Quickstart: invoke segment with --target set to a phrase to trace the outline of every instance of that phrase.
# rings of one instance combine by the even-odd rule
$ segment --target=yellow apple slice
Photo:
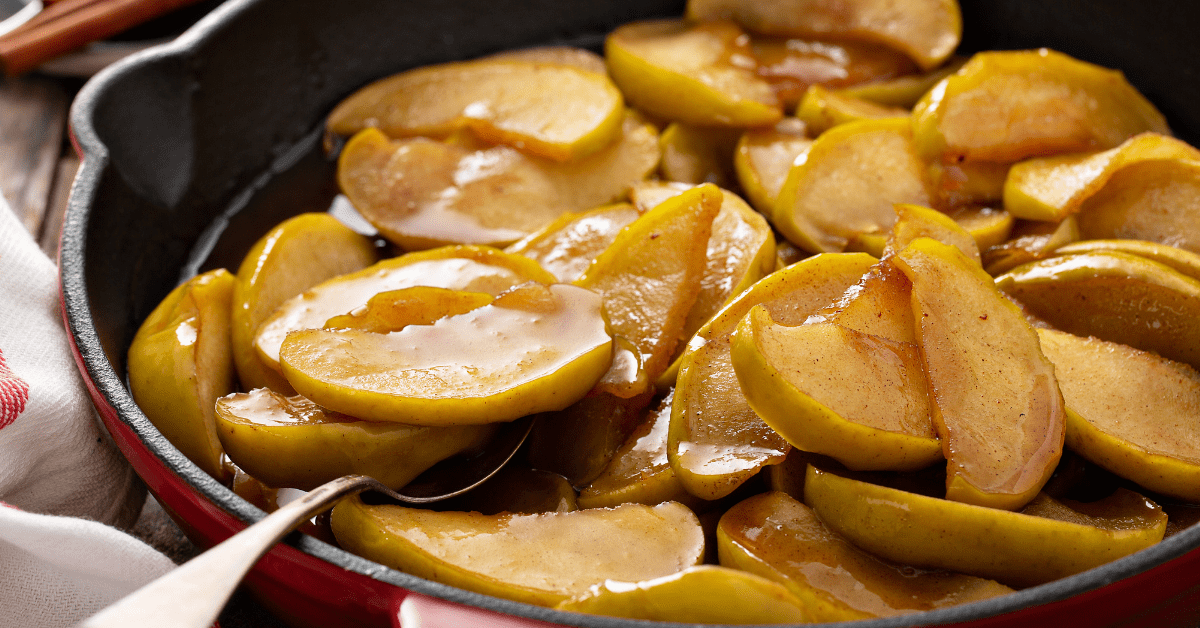
[[[671,414],[673,392],[668,394],[660,404],[649,412],[635,430],[614,454],[605,469],[579,493],[579,504],[584,508],[616,507],[623,503],[637,503],[652,505],[672,500],[684,503],[695,500],[683,488],[669,463],[667,452],[667,437]]]
[[[514,420],[528,414],[562,409],[584,396],[609,367],[613,345],[601,312],[602,300],[596,293],[566,284],[547,286],[530,281],[502,294],[493,303],[460,315],[443,318],[430,325],[408,325],[399,331],[384,334],[355,330],[306,329],[289,333],[279,352],[284,375],[300,394],[327,408],[362,419],[433,426],[479,424]]]
[[[244,258],[239,268],[233,294],[232,327],[232,346],[239,379],[244,390],[267,387],[284,394],[293,394],[291,387],[277,370],[262,362],[253,346],[256,330],[284,301],[330,278],[359,270],[376,262],[377,254],[372,240],[355,232],[328,214],[306,213],[289,219],[278,225],[257,241]]]
[[[1177,159],[1131,165],[1116,173],[1102,189],[1083,203],[1077,216],[1081,236],[1088,239],[1121,239],[1144,240],[1170,245],[1200,254],[1200,160]]]
[[[741,387],[751,407],[769,425],[798,449],[830,456],[853,470],[915,470],[929,465],[942,457],[942,448],[930,419],[930,404],[920,356],[915,344],[867,334],[829,322],[814,322],[791,327],[777,324],[763,307],[755,307],[739,324],[730,355]]]
[[[705,184],[672,197],[646,213],[621,231],[611,246],[599,255],[575,284],[602,294],[613,333],[632,341],[641,354],[647,376],[652,382],[665,370],[674,356],[687,316],[699,293],[706,263],[707,248],[714,221],[720,211],[724,196],[716,186]]]
[[[991,580],[943,571],[926,571],[884,561],[858,548],[823,524],[809,507],[782,492],[770,492],[745,499],[724,514],[717,529],[718,549],[722,565],[747,571],[783,584],[806,604],[815,622],[829,622],[892,616],[950,606],[989,598],[1013,592],[1010,588]]]
[[[1046,329],[1039,329],[1042,349],[1054,365],[1068,410],[1066,443],[1069,447],[1091,461],[1150,490],[1192,502],[1200,501],[1200,398],[1200,374],[1192,367],[1123,345]]]
[[[656,131],[633,114],[627,115],[617,140],[585,158],[565,163],[527,156],[508,146],[474,147],[422,138],[391,140],[376,129],[367,129],[355,135],[343,149],[338,164],[338,184],[355,208],[387,238],[408,250],[455,243],[478,244],[508,244],[529,234],[565,212],[585,210],[620,199],[632,183],[643,179],[656,168],[660,157]]]
[[[1065,414],[1053,367],[1041,352],[1036,334],[1018,308],[998,291],[991,277],[954,247],[921,237],[891,259],[912,281],[912,301],[921,352],[927,372],[935,426],[948,462],[946,499],[1014,511],[1033,499],[1054,471],[1063,450]]]
[[[888,233],[866,233],[855,236],[847,243],[846,250],[865,252],[877,257],[889,256],[903,247],[889,244],[897,230],[908,232],[904,239],[906,243],[917,237],[926,236],[942,241],[961,243],[960,250],[976,260],[981,260],[981,250],[1000,245],[1006,241],[1014,226],[1014,219],[1007,212],[983,206],[960,207],[945,213],[911,204],[896,204],[898,221]],[[900,225],[902,213],[919,209],[921,217],[905,226]],[[902,211],[901,207],[910,209]]]
[[[493,426],[422,427],[393,423],[368,422],[325,409],[300,396],[285,397],[264,388],[246,393],[237,393],[217,399],[215,412],[218,434],[231,460],[253,477],[272,487],[287,487],[309,490],[343,475],[354,473],[368,475],[395,489],[401,488],[426,469],[443,459],[482,446],[493,431]]]
[[[931,208],[907,204],[899,204],[895,206],[897,218],[883,252],[885,258],[893,256],[918,238],[927,237],[954,246],[962,253],[977,264],[981,263],[980,253],[974,237],[949,216]]]
[[[612,244],[620,230],[629,225],[642,214],[642,210],[628,203],[618,203],[599,207],[585,212],[564,214],[537,231],[506,248],[506,252],[523,255],[538,262],[561,282],[570,282],[579,278],[595,258]]]
[[[723,189],[721,210],[714,219],[706,253],[706,262],[700,290],[695,303],[690,311],[681,336],[681,342],[685,343],[727,303],[774,269],[775,238],[768,222],[736,194]],[[645,210],[687,190],[691,186],[648,181],[636,185],[633,190],[633,201]]]
[[[127,359],[130,390],[135,401],[153,425],[185,456],[212,477],[224,482],[228,473],[222,462],[223,450],[218,439],[214,415],[214,402],[235,390],[235,369],[231,347],[231,306],[236,277],[224,269],[217,269],[197,276],[172,290],[155,308],[139,328],[130,346]]]
[[[1013,216],[1004,210],[984,205],[968,205],[947,211],[948,215],[975,239],[977,249],[983,251],[1007,241],[1015,226],[1015,220]]]
[[[758,62],[757,74],[769,82],[786,109],[794,108],[811,85],[821,85],[832,89],[887,80],[910,74],[917,68],[905,54],[883,45],[845,40],[824,40],[780,37],[756,36],[751,39],[751,49]]]
[[[828,527],[862,549],[882,558],[916,566],[945,569],[992,579],[1017,588],[1036,585],[1094,568],[1155,544],[1163,538],[1167,518],[1158,505],[1136,493],[1122,489],[1107,498],[1093,503],[1058,502],[1042,494],[1022,512],[1011,512],[925,496],[845,478],[810,466],[805,483],[805,501]]]
[[[352,329],[377,333],[387,333],[400,330],[409,324],[428,325],[442,318],[465,313],[492,303],[495,298],[489,293],[471,292],[424,286],[417,286],[379,293],[369,299],[366,305],[349,313],[330,318],[323,327],[327,329]]]
[[[624,107],[623,97],[607,76],[568,65],[513,59],[495,58],[427,66],[403,72],[367,85],[340,103],[330,114],[327,125],[334,134],[349,135],[374,126],[392,137],[446,137],[458,128],[469,128],[484,141],[507,144],[557,161],[575,160],[595,152],[613,142],[619,136]]]
[[[744,132],[735,149],[734,164],[738,179],[747,199],[756,209],[770,220],[780,192],[795,159],[808,150],[812,143],[804,124],[796,118],[785,118],[773,127],[760,129],[750,129]]]
[[[750,624],[809,623],[811,615],[805,605],[782,586],[768,579],[739,570],[710,565],[703,565],[689,568],[672,575],[635,583],[608,581],[592,586],[587,593],[556,605],[559,610],[656,621],[708,624]]]
[[[818,137],[808,151],[797,158],[780,193],[773,216],[774,225],[796,245],[811,252],[842,251],[851,237],[858,234],[888,232],[895,220],[894,203],[907,203],[928,206],[931,201],[925,166],[913,149],[909,120],[896,118],[855,122],[837,126]]]
[[[953,56],[944,65],[920,74],[900,76],[895,78],[879,80],[839,89],[839,93],[847,96],[871,101],[882,105],[900,107],[911,109],[930,90],[944,78],[956,72],[967,62],[968,58],[961,56]]]
[[[1154,352],[1167,358],[1200,367],[1200,282],[1158,262],[1121,252],[1095,252],[1059,256],[1021,266],[997,278],[996,285],[1023,305],[1030,313],[1060,330],[1082,336],[1092,336]]]
[[[737,297],[695,335],[681,359],[668,436],[668,460],[685,487],[692,494],[705,499],[716,499],[727,495],[766,466],[779,463],[790,449],[788,443],[752,410],[738,382],[730,356],[733,335],[740,320],[756,305],[763,304],[778,321],[797,325],[821,308],[835,301],[867,271],[876,260],[865,254],[827,254],[810,258],[768,276]]]
[[[357,496],[345,499],[333,509],[332,526],[340,546],[354,554],[422,578],[497,597],[548,606],[585,593],[591,585],[609,580],[636,582],[667,576],[700,563],[704,550],[704,537],[696,516],[686,507],[672,501],[654,507],[632,504],[610,509],[594,509],[562,513],[485,515],[468,512],[438,512],[391,505],[368,506]]]
[[[677,122],[673,122],[664,129],[660,136],[660,146],[663,150],[659,170],[665,180],[692,184],[713,183],[723,188],[732,188],[736,178],[732,160],[735,147],[741,133],[740,129],[701,127]]]
[[[698,125],[744,127],[771,125],[782,119],[782,110],[771,86],[755,74],[755,63],[743,31],[731,22],[712,22],[692,24],[679,20],[658,20],[625,24],[611,32],[605,41],[605,53],[610,74],[631,105],[661,118]]]
[[[962,19],[958,3],[952,0],[791,0],[763,4],[750,0],[688,0],[687,17],[699,20],[732,19],[751,31],[768,35],[803,37],[827,37],[880,43],[904,52],[926,70],[936,67],[953,53],[962,37]]]
[[[906,118],[910,115],[907,109],[882,105],[866,100],[844,95],[819,85],[813,85],[808,88],[797,108],[795,115],[806,124],[813,135],[819,135],[830,128],[844,123],[864,120],[884,118]]]
[[[296,330],[322,328],[332,317],[345,314],[363,306],[376,294],[416,286],[428,286],[495,295],[525,281],[553,282],[554,278],[534,261],[522,256],[505,253],[491,247],[453,246],[405,255],[382,261],[365,269],[330,279],[285,301],[260,325],[255,334],[255,348],[264,364],[275,370],[279,369],[279,349],[287,334]]]
[[[938,207],[949,208],[957,208],[975,205],[991,205],[997,207],[1003,207],[1004,187],[1011,168],[1011,164],[1000,162],[976,162],[950,163],[936,162],[930,163],[930,173],[936,193],[941,203]]]
[[[1055,249],[1055,255],[1063,255],[1109,251],[1122,252],[1148,259],[1168,266],[1186,276],[1200,280],[1200,255],[1175,247],[1147,241],[1122,239],[1102,239],[1098,240],[1087,240],[1070,243]]]
[[[1170,134],[1164,118],[1117,70],[1106,69],[1047,49],[1024,51],[994,51],[975,54],[957,73],[943,80],[922,98],[913,111],[914,139],[920,153],[927,159],[953,163],[965,161],[1015,162],[1026,158],[1057,153],[1104,150],[1118,146],[1132,136],[1145,131]]]
[[[1067,155],[1027,160],[1013,165],[1004,186],[1004,207],[1017,218],[1057,222],[1080,209],[1087,199],[1100,192],[1119,171],[1135,164],[1176,160],[1200,160],[1200,151],[1179,140],[1156,133],[1147,132],[1134,136],[1115,148],[1097,153]]]

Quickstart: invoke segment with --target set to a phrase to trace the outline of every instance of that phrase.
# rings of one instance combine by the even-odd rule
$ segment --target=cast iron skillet
[[[230,0],[173,44],[137,55],[98,75],[80,94],[71,113],[73,136],[85,159],[72,191],[60,251],[62,303],[79,364],[109,432],[153,492],[197,544],[211,545],[264,514],[200,471],[158,433],[133,402],[125,385],[125,352],[139,323],[182,276],[196,269],[195,252],[209,250],[223,226],[230,226],[222,245],[243,251],[275,221],[299,212],[326,208],[332,169],[313,152],[321,119],[340,98],[373,79],[417,65],[473,57],[503,49],[546,43],[598,44],[606,31],[627,20],[682,14],[681,0],[614,0],[593,3],[556,0],[446,0],[438,3],[388,0]],[[1047,46],[1124,72],[1167,116],[1178,137],[1200,145],[1200,44],[1193,28],[1200,23],[1198,6],[1191,2],[1106,0],[962,0],[966,32],[963,51]],[[1018,625],[1103,625],[1130,620],[1148,625],[1194,624],[1200,616],[1200,529],[1195,527],[1146,550],[1085,573],[1000,598],[914,616],[845,625],[880,628],[921,624]],[[265,601],[292,623],[312,625],[390,625],[405,604],[428,603],[454,611],[454,603],[567,625],[606,627],[642,625],[633,621],[568,614],[462,591],[384,568],[309,537],[296,536],[262,561],[248,582]],[[303,164],[322,176],[288,176]]]

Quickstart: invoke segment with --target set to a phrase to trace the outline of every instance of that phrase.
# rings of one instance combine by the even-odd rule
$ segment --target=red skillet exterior
[[[200,472],[151,428],[123,387],[123,354],[138,322],[171,286],[186,255],[205,229],[307,137],[336,100],[367,80],[419,63],[476,56],[495,49],[552,41],[590,42],[615,23],[644,16],[680,14],[683,2],[622,0],[574,4],[548,0],[461,0],[438,4],[436,9],[388,0],[357,0],[343,5],[322,0],[232,0],[174,45],[111,69],[82,91],[71,116],[84,162],[73,189],[60,254],[64,314],[80,369],[109,432],[153,493],[198,545],[214,545],[262,514]],[[1124,71],[1168,116],[1177,134],[1196,145],[1200,139],[1200,81],[1178,79],[1200,75],[1200,45],[1189,29],[1200,22],[1199,5],[1169,2],[962,0],[968,44],[976,48],[1050,46]],[[320,626],[387,626],[418,613],[426,626],[504,625],[528,627],[540,620],[605,628],[640,624],[617,619],[569,615],[463,592],[388,570],[306,537],[273,549],[249,576],[248,585],[293,624]],[[914,617],[845,624],[865,628],[935,624],[981,628],[1074,625],[1195,626],[1200,620],[1200,528],[1186,532],[1144,552],[1093,571],[999,599]],[[256,102],[273,103],[256,114]]]

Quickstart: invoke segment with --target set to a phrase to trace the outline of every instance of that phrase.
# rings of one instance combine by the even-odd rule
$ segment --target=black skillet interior
[[[599,44],[604,32],[628,20],[681,14],[682,0],[563,1],[559,0],[456,0],[436,3],[383,0],[231,0],[177,42],[111,69],[83,90],[72,111],[73,132],[88,157],[73,190],[61,256],[64,299],[68,320],[93,381],[152,450],[172,462],[180,475],[221,506],[248,521],[262,514],[181,458],[147,422],[124,389],[124,353],[140,321],[177,282],[190,257],[227,223],[237,228],[222,240],[242,243],[242,251],[277,220],[302,211],[321,210],[330,191],[328,178],[299,177],[290,191],[271,186],[271,178],[313,155],[314,133],[326,113],[341,98],[372,79],[417,65],[472,57],[502,49],[545,43]],[[1200,145],[1200,40],[1193,31],[1200,23],[1200,3],[1168,0],[1140,3],[1123,0],[962,0],[965,28],[963,51],[1047,46],[1122,71],[1166,114],[1177,136]],[[1064,597],[1139,571],[1200,544],[1200,531],[1193,530],[1134,557],[1086,574],[996,600],[924,616],[922,621],[960,621]],[[389,570],[375,577],[412,589],[507,612],[566,623],[568,616],[435,585]],[[306,537],[299,547],[352,570],[377,573],[379,567]],[[631,625],[623,621],[593,618],[584,625]],[[908,625],[912,621],[896,618],[870,626]],[[252,216],[237,213],[247,206],[268,208]],[[333,171],[319,160],[313,171]],[[270,204],[254,201],[269,192]]]

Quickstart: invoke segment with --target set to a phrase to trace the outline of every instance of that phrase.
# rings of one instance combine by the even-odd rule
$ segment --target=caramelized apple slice
[[[710,565],[702,565],[689,568],[672,575],[635,583],[608,581],[592,586],[586,594],[558,604],[556,608],[561,610],[646,620],[706,624],[750,624],[809,623],[811,615],[804,604],[780,585],[770,580],[739,570]]]
[[[437,512],[390,505],[368,506],[357,496],[345,499],[333,510],[332,525],[339,544],[349,552],[413,575],[468,590],[527,603],[551,606],[586,592],[591,585],[608,580],[639,582],[673,574],[701,562],[704,549],[704,537],[696,516],[683,505],[671,501],[654,507],[631,504],[615,508],[529,515],[507,514],[489,515],[467,512]]]
[[[795,159],[808,150],[812,143],[802,122],[795,118],[785,118],[773,127],[761,129],[750,129],[743,133],[736,148],[734,163],[739,182],[747,198],[756,209],[770,220],[780,192]]]
[[[599,255],[576,284],[602,294],[613,333],[632,341],[641,354],[647,376],[652,382],[665,370],[673,357],[688,315],[700,291],[705,266],[708,242],[723,200],[721,191],[710,183],[674,196],[646,213],[620,232],[612,245]]]
[[[813,313],[837,299],[869,269],[876,259],[863,254],[837,254],[813,257],[770,275],[757,283],[730,303],[696,334],[681,359],[668,438],[668,459],[685,488],[692,494],[705,499],[716,499],[727,495],[764,467],[781,461],[791,447],[752,410],[737,380],[730,355],[733,335],[740,320],[756,305],[761,304],[779,321],[797,326]]]
[[[980,253],[975,238],[949,216],[931,208],[907,204],[897,204],[895,208],[897,219],[893,227],[883,252],[885,258],[891,257],[919,238],[926,237],[954,246],[962,253],[977,264],[981,262]]]
[[[644,409],[651,401],[652,394],[647,392],[633,397],[625,398],[609,393],[590,394],[561,411],[546,413],[537,418],[529,438],[528,458],[533,467],[563,475],[573,486],[584,487],[600,475],[639,424]]]
[[[479,424],[513,420],[528,414],[561,409],[582,398],[609,367],[613,343],[602,315],[600,295],[565,283],[548,286],[531,282],[502,293],[493,303],[460,315],[443,318],[430,325],[410,325],[387,335],[352,329],[308,329],[289,333],[280,350],[282,372],[298,392],[324,407],[367,420],[435,426]]]
[[[943,80],[922,98],[913,111],[914,140],[921,154],[928,159],[952,163],[967,161],[1015,162],[1032,156],[1111,149],[1142,131],[1170,134],[1163,116],[1117,71],[1093,65],[1047,49],[1028,51],[994,51],[975,54],[957,73]]]
[[[612,143],[620,134],[624,106],[622,96],[607,76],[568,65],[513,59],[493,58],[420,67],[374,82],[346,98],[331,112],[326,126],[335,134],[350,135],[374,126],[392,137],[446,137],[458,128],[469,128],[484,141],[510,145],[560,162],[582,158]]]
[[[915,70],[915,66],[905,54],[882,45],[844,40],[840,41],[756,36],[750,41],[753,54],[758,62],[757,73],[770,83],[786,109],[795,108],[810,85],[821,85],[832,89],[885,80],[909,74]]]
[[[1053,472],[1062,452],[1065,414],[1053,367],[1041,352],[1036,334],[1018,308],[997,290],[991,277],[954,247],[921,237],[891,259],[912,281],[912,304],[917,324],[919,343],[927,372],[935,426],[947,459],[947,499],[1012,511],[1031,501]]]
[[[943,571],[925,571],[885,561],[859,549],[821,522],[809,507],[782,492],[770,492],[746,499],[722,515],[718,529],[718,549],[722,565],[754,573],[783,584],[806,604],[815,622],[828,622],[891,616],[955,605],[1011,593],[1012,589],[991,580]]]
[[[352,329],[377,333],[387,333],[400,330],[410,324],[429,325],[444,317],[463,314],[493,302],[494,296],[487,293],[462,291],[426,286],[418,286],[379,293],[369,299],[366,305],[347,314],[332,317],[324,324],[325,329]]]
[[[811,252],[842,251],[850,238],[858,234],[887,232],[895,221],[894,203],[907,203],[928,206],[931,202],[925,166],[913,150],[909,120],[897,118],[846,123],[821,134],[806,153],[797,158],[780,193],[773,219],[776,227],[792,242]]]
[[[287,487],[309,490],[343,475],[354,473],[368,475],[395,489],[401,488],[426,469],[445,458],[482,446],[493,431],[493,426],[422,427],[393,423],[368,422],[327,410],[300,396],[285,397],[264,388],[246,393],[236,393],[217,399],[215,412],[218,434],[230,458],[250,475],[272,487]]]
[[[1115,174],[1104,188],[1084,202],[1077,216],[1082,237],[1089,239],[1106,239],[1113,238],[1151,241],[1174,246],[1200,254],[1200,160],[1178,159],[1132,165]]]
[[[1018,267],[996,279],[996,285],[1019,302],[1032,314],[1058,329],[1081,336],[1092,336],[1154,352],[1167,358],[1200,367],[1200,281],[1184,275],[1162,264],[1122,252],[1096,252],[1060,256]]]
[[[646,178],[660,160],[656,132],[634,115],[628,115],[617,140],[585,158],[567,164],[527,156],[508,146],[474,147],[422,138],[390,140],[375,128],[357,133],[344,147],[338,163],[338,184],[356,209],[388,239],[409,250],[455,243],[480,244],[508,244],[529,234],[565,212],[584,210],[619,199],[633,182]]]
[[[1021,221],[1014,224],[1010,239],[985,250],[982,259],[986,271],[993,276],[1000,275],[1025,264],[1052,257],[1059,248],[1080,240],[1078,224],[1075,216],[1069,216],[1059,223]]]
[[[1143,133],[1129,139],[1116,148],[1092,154],[1076,154],[1028,160],[1014,165],[1010,171],[1004,187],[1004,204],[1006,209],[1018,218],[1057,222],[1080,209],[1087,199],[1100,192],[1121,169],[1140,163],[1200,159],[1200,151],[1179,140],[1155,133]]]
[[[830,128],[848,122],[884,118],[909,117],[909,110],[882,105],[870,101],[847,96],[818,85],[812,85],[807,91],[800,102],[795,115],[807,125],[813,135],[819,135]]]
[[[534,261],[522,256],[509,254],[490,247],[452,246],[416,253],[411,253],[383,261],[362,270],[325,281],[284,302],[259,327],[255,335],[255,348],[264,364],[278,371],[279,348],[287,334],[296,330],[321,328],[334,316],[345,314],[365,305],[377,293],[417,286],[428,286],[495,295],[525,281],[552,283],[555,279]]]
[[[830,456],[853,470],[916,470],[942,458],[942,448],[930,419],[929,396],[916,344],[867,334],[829,322],[812,322],[792,327],[776,324],[765,309],[757,306],[739,323],[731,355],[738,380],[752,409],[769,425],[798,449]]]
[[[692,24],[679,20],[659,20],[624,24],[610,33],[604,44],[610,75],[632,105],[662,118],[698,125],[744,127],[771,125],[782,118],[782,109],[770,85],[755,74],[755,63],[743,31],[731,22],[711,22]]]
[[[372,241],[343,225],[330,214],[306,213],[284,221],[258,240],[243,260],[239,269],[233,295],[232,326],[232,346],[239,379],[244,389],[267,387],[284,394],[293,394],[291,387],[276,369],[263,363],[254,348],[255,332],[280,304],[317,284],[334,277],[356,271],[375,263],[377,256]]]
[[[506,252],[523,255],[538,262],[561,282],[570,282],[579,278],[595,258],[612,244],[620,230],[627,226],[644,212],[630,203],[616,203],[599,207],[585,212],[564,214],[537,231],[506,248]]]
[[[1066,441],[1071,449],[1108,470],[1154,491],[1192,502],[1200,501],[1200,421],[1196,411],[1200,406],[1200,376],[1195,369],[1127,346],[1040,328],[1039,333],[1042,349],[1053,364],[1068,409]]]
[[[1166,516],[1156,503],[1123,488],[1107,498],[1092,503],[1058,502],[1042,494],[1020,513],[939,499],[849,479],[810,466],[805,483],[805,501],[826,525],[862,549],[885,559],[916,566],[945,569],[990,578],[1017,588],[1039,584],[1094,568],[1159,542],[1165,530]]]
[[[172,290],[144,321],[135,335],[128,352],[128,370],[130,389],[134,399],[153,425],[190,460],[212,477],[224,481],[229,473],[222,463],[223,450],[218,439],[213,409],[215,400],[234,391],[234,363],[231,348],[231,304],[236,278],[225,269],[217,269],[197,276]]]
[[[752,32],[770,35],[800,37],[828,37],[881,43],[906,53],[925,70],[935,67],[948,58],[958,45],[962,32],[962,17],[957,2],[949,0],[786,0],[779,2],[762,3],[751,0],[688,0],[687,17],[698,20],[733,19]]]
[[[660,145],[662,149],[662,158],[659,168],[661,175],[665,180],[693,184],[713,183],[723,188],[732,188],[736,178],[733,163],[733,154],[742,130],[697,126],[674,122],[665,128],[660,136]]]
[[[921,74],[908,75],[866,83],[840,89],[839,93],[850,97],[864,99],[884,105],[911,109],[929,91],[944,78],[958,71],[968,61],[967,57],[953,56],[944,65]]]
[[[700,290],[695,303],[689,312],[681,337],[681,342],[686,342],[727,303],[750,286],[771,272],[774,267],[775,238],[768,222],[734,193],[722,189],[722,203],[720,212],[714,219],[706,253],[706,262]],[[633,198],[638,207],[651,207],[686,190],[688,186],[648,181],[639,184],[633,188]]]
[[[1101,239],[1099,240],[1086,240],[1070,243],[1055,249],[1055,254],[1060,255],[1100,252],[1123,252],[1163,264],[1186,276],[1200,280],[1200,255],[1178,248],[1148,241],[1121,239]]]
[[[603,57],[588,49],[571,46],[559,45],[551,45],[502,51],[488,56],[487,59],[516,60],[547,64],[569,65],[579,69],[603,75],[607,73],[607,68]]]

